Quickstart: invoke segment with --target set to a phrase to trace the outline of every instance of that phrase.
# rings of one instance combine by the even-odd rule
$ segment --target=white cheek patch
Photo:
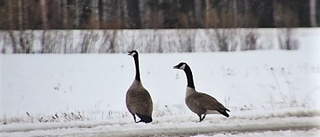
[[[183,64],[180,68],[180,69],[184,70],[186,65],[187,64]]]
[[[134,52],[129,55],[132,56],[133,56],[137,53]]]

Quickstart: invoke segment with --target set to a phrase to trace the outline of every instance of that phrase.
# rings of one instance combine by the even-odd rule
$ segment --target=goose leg
[[[201,114],[198,114],[198,116],[200,121],[198,122],[201,122]]]
[[[134,119],[135,123],[139,123],[136,121],[136,117],[135,114],[132,114]]]
[[[202,118],[203,121],[206,116],[206,114],[204,114]]]
[[[201,115],[202,114],[198,115],[200,120],[199,122],[203,121],[206,116],[206,114],[202,115],[204,116],[202,118]]]

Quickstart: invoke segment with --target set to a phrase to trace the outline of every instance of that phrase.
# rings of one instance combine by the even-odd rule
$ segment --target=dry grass
[[[145,30],[141,31],[129,30],[115,30],[66,30],[26,31],[21,32],[19,31],[2,31],[0,34],[0,49],[2,53],[61,53],[65,54],[74,53],[121,53],[126,52],[129,50],[135,49],[145,53],[160,53],[183,52],[213,52],[217,51],[228,52],[250,50],[258,50],[269,49],[271,46],[263,43],[257,43],[264,34],[258,33],[258,29],[210,29],[202,30],[192,29],[170,30]],[[291,28],[287,29],[280,29],[277,40],[272,39],[272,41],[278,41],[279,45],[279,49],[290,50],[299,49],[299,42],[295,35],[295,30]]]

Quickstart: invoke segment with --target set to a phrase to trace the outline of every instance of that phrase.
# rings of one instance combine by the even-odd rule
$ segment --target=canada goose
[[[185,70],[183,71],[186,73],[187,81],[187,88],[186,92],[185,101],[186,104],[190,110],[198,115],[200,120],[199,122],[200,122],[204,119],[207,114],[219,114],[219,113],[227,117],[229,117],[229,114],[225,111],[227,111],[231,112],[226,108],[219,102],[216,99],[209,95],[204,93],[198,92],[195,89],[192,72],[190,67],[184,62],[182,62],[172,68],[177,69]],[[204,115],[203,116],[203,117],[200,116]]]
[[[134,60],[135,64],[136,72],[135,78],[132,84],[129,88],[126,94],[126,104],[127,108],[129,111],[133,116],[134,120],[136,123],[141,122],[149,123],[152,122],[152,117],[153,103],[151,97],[149,93],[143,86],[141,82],[140,75],[139,67],[138,52],[135,50],[132,51],[127,54],[131,56],[135,59]],[[137,115],[140,119],[140,121],[136,121],[136,116],[134,115]]]

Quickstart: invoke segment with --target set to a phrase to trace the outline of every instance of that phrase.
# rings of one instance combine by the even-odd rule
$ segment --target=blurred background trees
[[[5,30],[48,29],[144,29],[148,28],[152,29],[173,28],[237,28],[280,27],[317,27],[320,23],[320,0],[0,0],[0,29]]]
[[[173,52],[222,51],[227,52],[232,51],[247,50],[268,49],[275,48],[289,50],[299,49],[299,42],[295,35],[295,27],[316,27],[320,26],[320,0],[0,0],[0,53],[111,53],[124,52],[130,49],[137,49],[143,52]],[[255,28],[285,28],[283,29],[276,29],[275,35],[279,35],[271,40],[263,41],[264,36]],[[137,30],[133,31],[120,29],[152,29],[150,30]],[[205,28],[200,31],[191,28]],[[219,29],[221,28],[235,28],[233,29]],[[175,29],[174,31],[162,29]],[[238,28],[249,28],[244,30]]]

